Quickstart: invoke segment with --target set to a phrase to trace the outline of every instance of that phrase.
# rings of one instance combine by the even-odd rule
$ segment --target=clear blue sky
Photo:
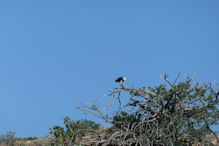
[[[219,0],[213,0],[110,0],[36,0],[2,0],[0,3],[0,100],[0,134],[9,131],[15,131],[17,136],[27,137],[28,136],[44,136],[49,134],[49,128],[53,126],[62,124],[62,120],[65,116],[69,116],[75,120],[86,118],[96,120],[92,116],[86,115],[72,107],[82,101],[93,101],[95,97],[100,97],[105,93],[117,86],[114,82],[115,77],[122,75],[128,77],[126,85],[142,86],[157,85],[163,82],[159,75],[166,71],[173,79],[180,70],[189,74],[196,73],[196,80],[202,82],[206,81],[219,80]]]

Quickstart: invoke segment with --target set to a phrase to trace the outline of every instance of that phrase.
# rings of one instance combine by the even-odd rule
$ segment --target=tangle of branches
[[[210,144],[210,142],[204,139],[208,135],[214,135],[218,143],[219,141],[217,135],[210,127],[212,125],[218,124],[219,115],[218,104],[218,99],[219,93],[218,89],[215,89],[213,83],[207,83],[200,85],[192,81],[194,77],[186,76],[183,81],[179,81],[180,72],[172,83],[168,78],[167,74],[163,74],[162,77],[166,83],[153,88],[151,87],[134,88],[122,86],[119,88],[115,88],[109,95],[112,102],[108,104],[111,106],[117,102],[119,106],[114,115],[110,117],[97,106],[97,103],[92,103],[84,102],[80,105],[75,107],[79,109],[90,113],[107,122],[113,125],[108,129],[109,133],[108,137],[102,145],[130,145],[143,146],[147,145],[151,146],[156,145],[187,145],[196,143],[200,143],[204,145]],[[126,103],[121,103],[121,95],[126,92],[130,95]]]

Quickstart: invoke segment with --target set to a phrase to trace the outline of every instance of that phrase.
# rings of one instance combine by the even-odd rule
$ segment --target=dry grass
[[[93,133],[87,133],[82,139],[82,140],[77,142],[77,144],[85,146],[90,146],[95,145],[96,142],[98,142],[100,146],[106,140],[107,134],[105,131],[101,130],[100,130]],[[55,141],[54,138],[37,138],[39,139],[29,140],[15,140],[13,146],[50,146]],[[219,146],[219,143],[217,143],[215,136],[209,135],[203,139],[203,143],[198,143],[192,146],[207,146],[211,144],[216,145],[214,146]],[[0,146],[8,146],[7,144],[2,142],[1,144],[0,142]],[[210,143],[206,142],[209,141],[210,141]]]

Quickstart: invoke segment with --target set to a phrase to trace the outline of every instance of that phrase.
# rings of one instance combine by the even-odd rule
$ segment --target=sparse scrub
[[[36,137],[23,137],[25,138],[21,137],[16,137],[15,140],[20,140],[25,141],[39,139]]]

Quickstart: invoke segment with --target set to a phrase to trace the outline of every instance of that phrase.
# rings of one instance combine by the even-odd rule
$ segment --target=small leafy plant
[[[8,145],[10,146],[11,144],[12,146],[15,140],[15,132],[13,132],[9,131],[11,132],[6,132],[6,134],[1,134],[0,137],[0,142],[4,142]]]
[[[95,122],[89,120],[85,120],[71,121],[69,117],[65,117],[64,120],[65,127],[57,126],[52,127],[54,128],[50,128],[50,134],[52,134],[55,138],[55,142],[58,144],[63,144],[70,145],[73,143],[77,142],[82,139],[83,136],[88,132],[98,130],[100,127],[100,125],[95,123]]]

